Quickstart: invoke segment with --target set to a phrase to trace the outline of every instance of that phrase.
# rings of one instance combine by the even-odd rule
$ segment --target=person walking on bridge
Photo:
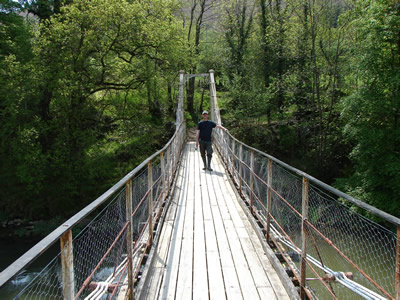
[[[200,152],[203,162],[204,166],[203,170],[213,171],[211,167],[211,161],[213,152],[211,139],[212,133],[212,129],[216,127],[226,131],[227,129],[220,125],[208,120],[208,111],[202,111],[202,120],[198,123],[197,127],[196,138],[196,150],[200,144]],[[206,151],[207,153],[207,162],[206,159]]]

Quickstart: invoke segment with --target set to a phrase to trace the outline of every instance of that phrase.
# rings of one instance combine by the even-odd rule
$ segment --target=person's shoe
[[[204,166],[203,170],[207,170],[206,166],[205,168]]]
[[[210,171],[212,171],[214,170],[210,167],[206,168]]]

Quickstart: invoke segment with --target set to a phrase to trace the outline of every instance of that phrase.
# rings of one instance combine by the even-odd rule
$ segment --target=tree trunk
[[[187,109],[190,114],[194,114],[194,95],[195,81],[195,77],[191,77],[188,82],[187,93]],[[196,70],[192,70],[193,74],[195,71]]]
[[[268,62],[269,54],[268,42],[266,37],[268,25],[267,15],[267,9],[266,0],[260,0],[261,16],[261,22],[260,20],[261,26],[260,25],[261,35],[261,40],[263,55],[262,64],[263,62],[263,67],[264,85],[267,89],[269,86],[269,66]]]

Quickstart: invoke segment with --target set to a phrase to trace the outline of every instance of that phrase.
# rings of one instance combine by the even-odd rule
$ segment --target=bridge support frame
[[[395,294],[396,300],[400,300],[400,226],[397,226],[397,241],[396,260],[396,292],[395,290],[396,296]]]
[[[241,143],[239,146],[239,190],[241,195],[243,194],[242,187],[243,182],[242,178],[243,170],[242,172],[243,156],[243,147]]]
[[[268,171],[267,184],[267,211],[266,234],[267,243],[271,242],[270,241],[270,229],[271,215],[272,193],[271,195],[272,183],[272,160],[270,159],[268,159],[268,168],[267,173]]]
[[[165,173],[165,167],[164,152],[162,152],[160,153],[161,169],[161,191],[162,199],[165,199],[166,184]]]
[[[152,165],[152,161],[151,159],[148,163],[148,188],[149,192],[148,199],[149,199],[148,203],[149,223],[149,245],[151,245],[153,241],[153,178]]]
[[[227,148],[227,155],[226,157],[229,162],[230,159],[231,167],[231,173],[233,177],[234,175],[235,167],[235,163],[234,159],[235,155],[235,147],[236,145],[235,140],[232,140],[232,155],[229,155],[228,151],[229,151]]]
[[[306,222],[308,218],[309,200],[309,180],[303,176],[302,191],[302,245],[300,273],[300,299],[306,299],[306,259],[307,253],[306,248],[307,244],[306,241],[307,237],[306,232],[306,226],[307,226]]]
[[[250,163],[250,208],[253,215],[254,215],[254,209],[253,205],[254,199],[254,152],[255,151],[251,150]]]
[[[125,185],[125,191],[126,213],[126,219],[129,224],[127,228],[127,235],[126,239],[127,245],[127,262],[128,290],[127,299],[133,299],[133,249],[132,245],[133,241],[133,235],[132,212],[132,181],[130,178]]]
[[[63,299],[69,300],[74,299],[75,295],[74,278],[73,253],[72,232],[73,230],[69,230],[64,234],[60,237],[61,255],[62,273],[63,291]]]

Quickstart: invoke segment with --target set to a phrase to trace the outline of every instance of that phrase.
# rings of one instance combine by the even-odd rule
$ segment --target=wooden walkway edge
[[[260,239],[240,204],[216,152],[213,156],[212,166],[214,171],[203,171],[201,158],[199,152],[195,150],[194,142],[188,142],[184,148],[180,167],[177,174],[175,187],[166,213],[157,245],[152,250],[147,268],[144,272],[135,296],[141,299],[297,299],[297,293],[281,282],[282,273],[276,272],[266,254],[267,250]]]

